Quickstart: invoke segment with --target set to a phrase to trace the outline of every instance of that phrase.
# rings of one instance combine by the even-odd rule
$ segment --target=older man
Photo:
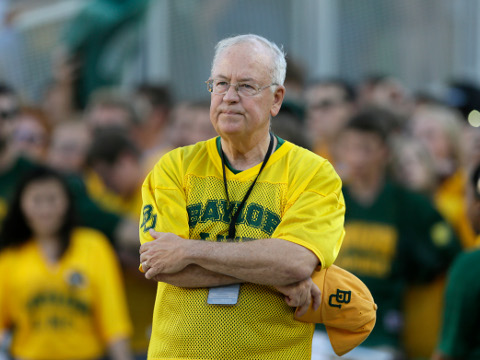
[[[220,136],[194,145],[176,149],[162,157],[145,180],[143,187],[143,210],[140,228],[140,262],[146,277],[158,281],[158,287],[148,359],[310,359],[313,325],[294,320],[295,306],[303,314],[312,302],[315,308],[319,307],[320,291],[310,277],[316,267],[332,265],[343,241],[344,204],[341,188],[341,181],[328,161],[277,137],[270,133],[270,120],[279,112],[285,93],[284,82],[286,67],[284,54],[276,45],[261,36],[241,35],[218,42],[207,87],[211,94],[210,116],[213,126]]]

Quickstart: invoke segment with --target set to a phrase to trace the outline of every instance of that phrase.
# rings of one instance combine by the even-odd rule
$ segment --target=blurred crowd
[[[146,280],[138,270],[138,230],[142,206],[141,185],[147,173],[164,153],[173,148],[190,144],[213,137],[215,133],[209,121],[209,102],[186,102],[173,105],[167,87],[144,84],[139,86],[130,94],[121,93],[118,89],[101,89],[93,93],[85,110],[79,112],[70,108],[67,112],[61,111],[53,99],[40,104],[23,104],[15,89],[0,83],[0,220],[5,217],[19,180],[39,164],[47,166],[63,174],[66,178],[74,199],[78,225],[98,230],[109,238],[115,249],[122,266],[127,298],[134,331],[131,345],[136,354],[146,354],[154,304],[156,287],[154,283]],[[64,94],[55,94],[57,100]],[[62,98],[61,104],[69,101]]]
[[[16,89],[0,83],[0,218],[5,217],[18,180],[37,164],[46,165],[65,175],[74,199],[79,225],[99,230],[111,241],[121,263],[130,315],[134,328],[131,346],[136,354],[143,354],[147,348],[156,287],[138,272],[138,224],[142,221],[140,188],[144,178],[162,154],[176,147],[189,145],[216,136],[209,120],[209,101],[187,102],[173,102],[169,87],[164,85],[142,84],[126,92],[116,88],[100,88],[92,92],[84,110],[76,109],[71,99],[72,89],[65,90],[67,78],[52,85],[42,102],[37,104],[23,103]],[[466,215],[465,188],[469,173],[480,160],[480,130],[469,124],[468,117],[479,99],[466,84],[452,84],[452,98],[439,99],[427,94],[413,94],[394,77],[377,75],[368,77],[357,85],[340,78],[330,78],[304,83],[301,77],[291,71],[286,82],[287,96],[280,114],[272,120],[272,131],[283,139],[299,144],[330,160],[340,175],[352,199],[367,208],[375,203],[381,185],[370,185],[387,179],[418,194],[435,209],[450,225],[461,248],[466,249],[475,245],[475,235]],[[424,284],[417,285],[414,276],[409,280],[408,292],[398,294],[406,300],[400,309],[405,309],[394,326],[403,329],[400,346],[416,357],[426,356],[433,351],[437,339],[441,315],[444,278],[448,267],[457,252],[451,245],[446,258]],[[408,218],[415,209],[404,208],[398,216]],[[347,196],[346,244],[349,236],[348,200]],[[441,229],[437,228],[439,242],[443,241]],[[379,219],[371,220],[382,224],[381,213]]]
[[[480,161],[480,129],[471,125],[480,115],[472,110],[480,109],[480,91],[474,84],[455,82],[447,84],[449,91],[442,97],[424,93],[416,94],[402,84],[401,79],[381,74],[367,76],[356,84],[334,77],[306,81],[304,71],[291,61],[287,70],[286,97],[279,115],[272,120],[272,131],[281,138],[309,149],[331,162],[344,182],[347,211],[345,245],[338,258],[339,264],[371,282],[372,288],[382,288],[382,280],[395,285],[394,290],[384,287],[373,295],[380,305],[377,327],[381,329],[373,341],[403,351],[411,358],[430,358],[437,344],[441,323],[445,277],[451,263],[460,251],[472,248],[477,242],[475,233],[468,219],[465,192],[470,173]],[[39,103],[25,103],[20,96],[21,90],[0,81],[0,224],[9,212],[20,179],[39,165],[53,169],[64,177],[72,195],[77,224],[97,231],[108,239],[120,264],[132,330],[128,335],[133,353],[138,359],[145,358],[149,338],[156,287],[138,271],[138,228],[143,220],[141,190],[142,181],[161,156],[172,149],[196,143],[217,136],[210,122],[208,92],[201,101],[173,101],[171,85],[145,83],[128,89],[116,87],[98,87],[89,93],[84,107],[76,103],[76,63],[69,58],[60,56],[55,63],[54,79]],[[376,235],[385,237],[388,248],[375,248],[371,241],[357,240],[355,236],[372,238]],[[382,272],[385,266],[395,268],[386,275]],[[378,251],[377,257],[367,252]],[[393,295],[395,305],[388,302]]]

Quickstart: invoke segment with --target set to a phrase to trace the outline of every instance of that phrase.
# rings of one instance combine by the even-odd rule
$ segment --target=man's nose
[[[224,95],[224,100],[227,101],[238,101],[239,97],[237,84],[230,84],[228,89],[226,93]]]

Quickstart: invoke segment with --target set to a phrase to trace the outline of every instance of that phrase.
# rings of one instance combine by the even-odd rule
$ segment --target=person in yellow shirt
[[[39,167],[31,171],[19,184],[4,222],[0,236],[0,342],[10,330],[12,334],[10,353],[14,359],[88,360],[98,359],[107,354],[113,360],[131,360],[129,341],[131,330],[119,265],[114,251],[105,236],[93,229],[75,227],[73,203],[68,186],[62,177],[49,168]],[[101,263],[102,273],[96,269]]]
[[[138,227],[139,216],[142,206],[141,185],[145,175],[142,170],[143,169],[139,150],[123,129],[105,129],[96,134],[92,142],[88,157],[90,165],[105,186],[105,190],[93,197],[103,206],[121,216],[133,220]],[[146,358],[152,323],[152,314],[155,300],[156,284],[145,279],[138,271],[138,241],[134,247],[127,247],[118,250],[121,259],[129,311],[132,319],[134,330],[131,343],[133,351],[138,358]]]
[[[423,104],[417,108],[411,119],[411,131],[414,138],[426,147],[432,158],[435,172],[435,186],[433,190],[433,199],[437,207],[444,217],[452,224],[460,239],[464,248],[469,248],[474,244],[475,234],[467,219],[464,195],[467,179],[462,151],[462,142],[463,120],[458,112],[453,109],[443,105],[433,104]]]
[[[103,207],[118,214],[134,219],[138,222],[138,213],[141,208],[142,203],[141,196],[141,184],[145,174],[143,173],[140,158],[140,151],[126,131],[122,129],[110,128],[97,132],[94,136],[88,152],[88,162],[90,167],[98,177],[102,185],[97,191],[93,192],[93,188],[88,188],[91,192],[93,199]]]
[[[345,210],[340,178],[327,160],[270,133],[270,119],[278,114],[285,94],[284,82],[286,69],[285,56],[276,44],[258,35],[241,35],[223,40],[217,44],[210,78],[206,83],[211,96],[210,119],[219,136],[193,145],[175,149],[162,157],[146,178],[142,187],[143,205],[139,230],[141,245],[140,263],[146,278],[158,282],[158,286],[148,358],[152,360],[165,359],[283,359],[310,360],[314,324],[300,322],[294,319],[295,307],[299,306],[299,314],[304,313],[312,302],[315,309],[319,307],[320,291],[310,278],[315,268],[331,266],[342,244],[344,233],[343,225]]]

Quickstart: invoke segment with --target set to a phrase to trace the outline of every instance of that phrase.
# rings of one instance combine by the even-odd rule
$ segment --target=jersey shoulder
[[[199,154],[207,151],[207,147],[215,143],[216,137],[208,140],[199,142],[195,144],[191,145],[184,146],[173,149],[163,155],[157,163],[157,165],[160,164],[173,161],[176,162],[179,160],[184,161],[188,161]]]
[[[199,142],[195,144],[176,148],[168,152],[160,158],[153,168],[151,172],[154,176],[166,173],[174,174],[175,173],[182,174],[186,173],[191,166],[205,163],[212,149],[215,145],[215,138],[208,140]]]
[[[290,202],[294,202],[304,193],[308,191],[324,197],[334,194],[341,203],[344,203],[342,192],[342,181],[332,165],[328,160],[308,150],[286,141],[278,150],[278,158],[274,166],[273,176],[277,179],[283,179],[288,188],[287,195]]]

